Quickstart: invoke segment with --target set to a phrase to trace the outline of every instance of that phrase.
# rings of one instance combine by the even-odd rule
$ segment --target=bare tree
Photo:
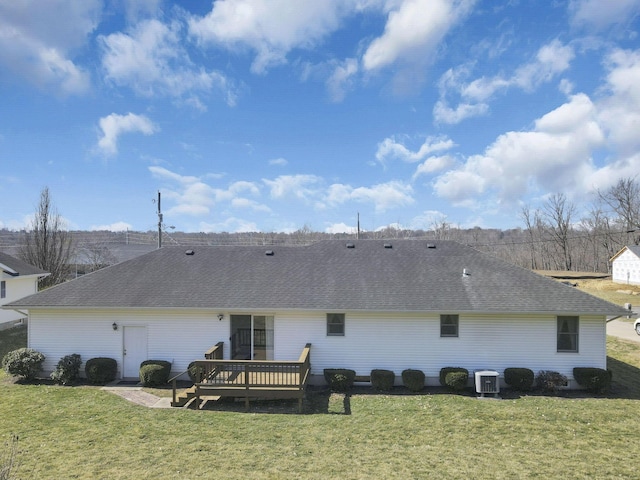
[[[64,229],[64,223],[62,218],[57,212],[52,204],[49,190],[46,186],[42,191],[37,209],[29,229],[25,233],[25,241],[20,252],[20,256],[25,262],[38,267],[51,274],[40,281],[40,287],[45,288],[63,282],[68,278],[70,266],[69,266],[73,243],[69,232]]]
[[[634,178],[622,178],[613,186],[604,192],[598,191],[598,196],[600,200],[610,207],[617,216],[623,230],[629,231],[640,229],[640,184],[635,176]],[[633,243],[640,244],[640,237],[635,235],[632,239]]]
[[[572,255],[570,241],[570,234],[572,230],[572,226],[571,222],[576,209],[575,205],[567,200],[565,195],[561,193],[559,194],[553,194],[545,203],[543,207],[543,214],[547,221],[547,224],[552,241],[561,256],[561,260],[557,264],[568,271],[572,269]]]

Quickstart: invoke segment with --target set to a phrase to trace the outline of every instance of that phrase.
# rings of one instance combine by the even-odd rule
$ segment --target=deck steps
[[[183,407],[187,405],[192,399],[196,397],[196,385],[186,390],[177,396],[176,401],[170,404],[174,407]]]

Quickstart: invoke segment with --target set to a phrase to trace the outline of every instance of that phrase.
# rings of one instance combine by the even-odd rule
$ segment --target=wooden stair
[[[172,401],[171,406],[174,407],[183,407],[187,405],[196,395],[196,387],[195,385],[190,388],[186,390],[182,393],[178,395],[175,402]]]

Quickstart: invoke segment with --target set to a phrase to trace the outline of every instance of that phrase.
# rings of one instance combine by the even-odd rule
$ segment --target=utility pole
[[[356,239],[359,239],[360,237],[360,216],[358,211],[357,214],[357,228]]]
[[[157,203],[158,226],[158,240],[157,247],[159,250],[162,246],[162,226],[163,216],[161,212],[161,194],[158,190]]]

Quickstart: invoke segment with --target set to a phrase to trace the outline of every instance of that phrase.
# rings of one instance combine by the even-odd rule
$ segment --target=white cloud
[[[110,224],[102,225],[94,225],[89,228],[89,230],[94,231],[105,231],[120,232],[122,231],[133,230],[133,226],[131,224],[121,221]]]
[[[414,180],[423,175],[428,175],[445,169],[449,167],[455,163],[455,158],[449,155],[442,156],[433,156],[428,158],[416,168],[416,170],[412,178]]]
[[[599,119],[607,130],[612,145],[623,158],[634,153],[640,148],[640,102],[640,51],[616,50],[610,54],[606,60],[608,72],[605,86],[608,96],[604,97],[598,105],[600,109]]]
[[[413,197],[413,188],[409,185],[399,181],[392,181],[376,185],[369,187],[353,187],[349,185],[339,184],[334,184],[330,186],[325,199],[318,205],[321,209],[324,205],[334,206],[351,201],[362,203],[372,204],[377,212],[384,212],[395,208],[407,206],[413,204],[415,201]]]
[[[417,151],[410,151],[403,143],[399,142],[394,138],[387,138],[378,144],[378,148],[376,154],[376,158],[380,163],[384,164],[388,161],[396,159],[409,163],[413,163],[421,161],[427,157],[430,153],[448,150],[454,147],[455,143],[450,139],[444,136],[438,136],[436,137],[428,136]]]
[[[90,75],[74,62],[71,55],[86,44],[89,36],[97,26],[102,4],[99,0],[90,0],[79,2],[70,2],[62,0],[55,0],[44,2],[33,0],[15,1],[5,0],[0,3],[0,64],[39,88],[50,90],[62,95],[79,94],[85,93],[90,88]]]
[[[355,233],[357,231],[357,227],[353,226],[346,225],[345,223],[337,223],[329,225],[324,229],[325,233],[334,234],[346,233],[351,234]]]
[[[469,157],[463,165],[456,169],[448,171],[436,179],[434,189],[437,194],[459,205],[472,206],[478,197],[490,191],[496,192],[498,203],[511,204],[532,191],[559,192],[570,192],[584,189],[583,179],[589,177],[594,169],[590,153],[604,144],[604,134],[596,120],[596,107],[586,95],[578,94],[570,98],[569,102],[536,120],[533,131],[509,132],[499,136],[482,154]]]
[[[276,166],[284,166],[288,165],[288,161],[284,158],[281,157],[279,158],[269,160],[269,165]]]
[[[176,20],[168,25],[154,19],[141,22],[129,33],[117,33],[99,37],[103,52],[102,63],[107,79],[117,85],[130,87],[139,95],[151,97],[156,95],[174,97],[202,111],[206,108],[199,95],[206,94],[216,89],[222,92],[228,105],[235,106],[237,94],[224,75],[215,71],[208,71],[201,66],[196,66],[190,61],[188,53],[182,45],[183,40],[181,26]]]
[[[541,47],[533,60],[518,67],[510,77],[499,76],[478,78],[470,82],[464,82],[471,72],[471,65],[463,65],[455,69],[450,69],[442,75],[439,81],[440,98],[434,107],[433,112],[435,123],[456,124],[468,118],[487,114],[489,108],[488,103],[498,92],[515,87],[527,92],[532,92],[542,84],[550,82],[560,74],[568,69],[575,55],[573,48],[556,39]],[[460,100],[455,108],[449,107],[448,96],[459,96]]]
[[[389,14],[383,35],[373,40],[364,55],[362,61],[364,69],[370,71],[390,66],[399,61],[423,65],[433,54],[438,45],[451,28],[468,14],[474,1],[460,0],[405,0],[398,4],[398,8],[392,10]]]
[[[275,199],[281,199],[289,197],[296,198],[302,200],[309,200],[316,196],[322,183],[322,179],[319,176],[299,174],[300,175],[285,175],[277,177],[275,180],[263,179],[263,181],[270,189],[270,196]]]
[[[569,5],[569,11],[571,18],[571,22],[576,25],[593,27],[597,30],[601,30],[613,25],[629,22],[640,13],[640,0],[617,0],[613,1],[591,0],[572,0]]]
[[[340,63],[335,67],[333,72],[326,82],[330,97],[333,102],[340,102],[345,98],[346,92],[352,88],[354,81],[354,76],[357,74],[359,69],[357,59],[349,58]]]
[[[225,46],[231,49],[250,49],[256,53],[251,68],[254,73],[265,73],[269,68],[286,62],[287,53],[296,48],[311,49],[323,41],[326,37],[340,26],[341,19],[353,9],[355,1],[329,0],[310,2],[283,0],[220,0],[213,3],[212,9],[205,17],[192,17],[189,22],[189,32],[202,43]]]
[[[240,209],[249,209],[258,212],[270,213],[271,209],[265,205],[259,203],[253,200],[248,199],[239,197],[231,200],[232,207]]]
[[[100,151],[106,155],[115,155],[118,150],[117,144],[120,134],[138,132],[146,135],[151,135],[159,131],[158,127],[145,116],[131,113],[123,115],[113,113],[100,119],[99,124],[102,135],[98,142],[97,146]]]

